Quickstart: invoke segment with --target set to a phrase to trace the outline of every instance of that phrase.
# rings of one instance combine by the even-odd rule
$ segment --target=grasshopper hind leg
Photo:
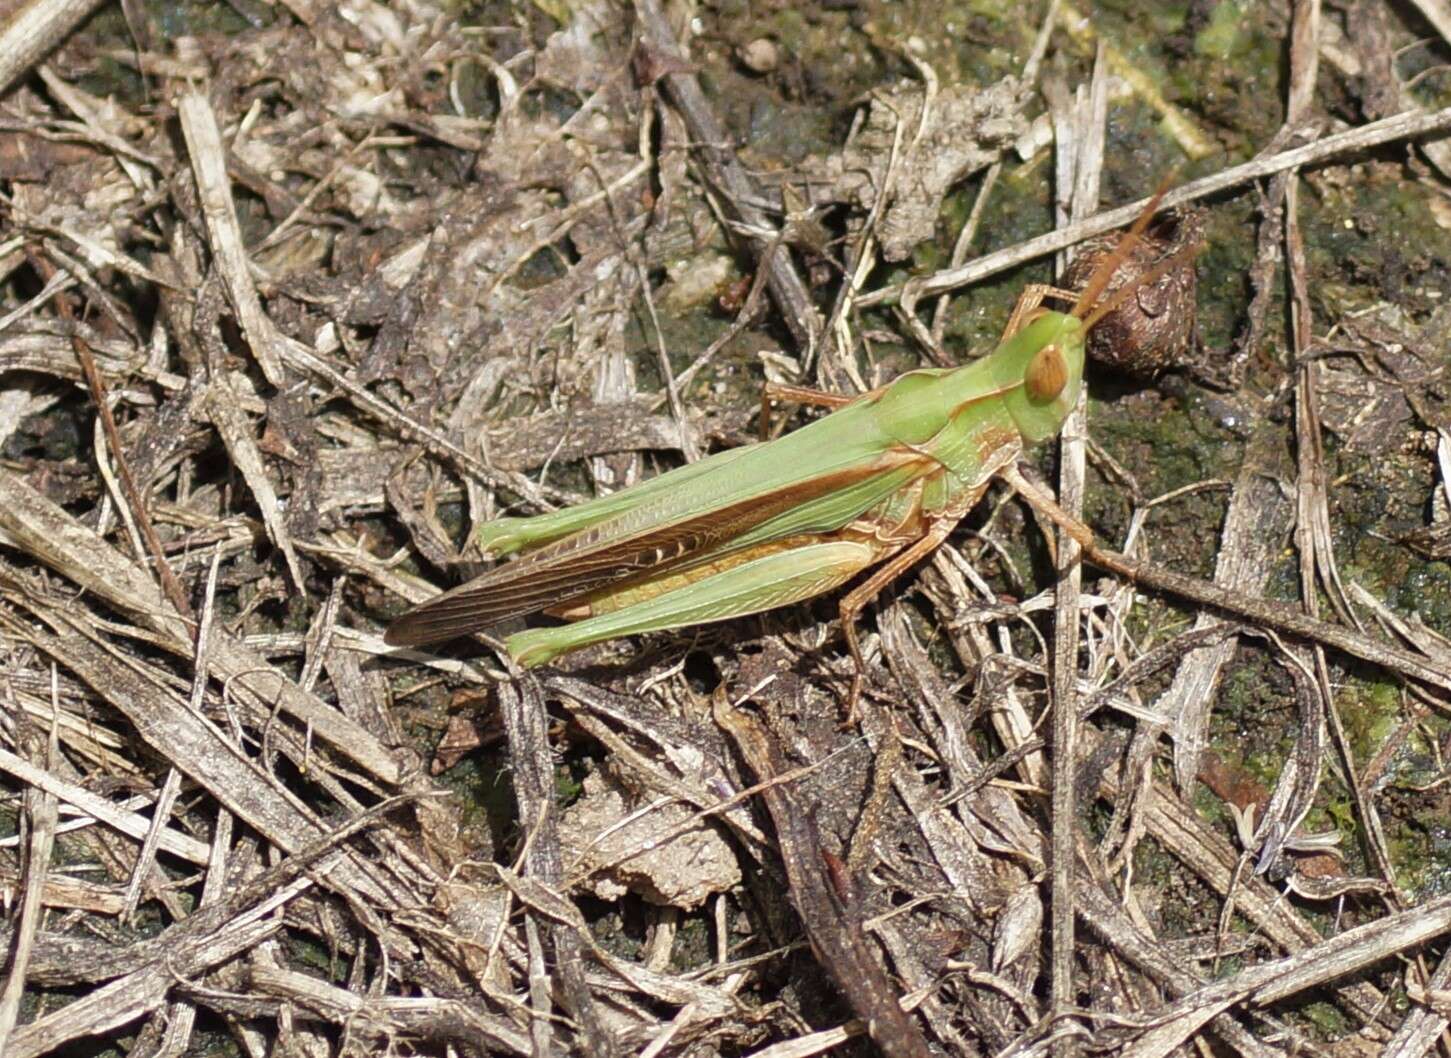
[[[872,541],[822,537],[820,541],[769,553],[626,607],[584,619],[562,627],[529,630],[509,637],[506,644],[510,654],[524,667],[539,666],[568,651],[623,636],[727,620],[785,606],[831,591],[883,557],[883,546]]]

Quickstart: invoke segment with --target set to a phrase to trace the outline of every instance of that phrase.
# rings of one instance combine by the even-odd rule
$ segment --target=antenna
[[[1153,217],[1169,186],[1170,177],[1166,177],[1131,227],[1119,240],[1109,255],[1097,266],[1089,277],[1071,311],[1071,315],[1083,320],[1111,280],[1114,274],[1141,240],[1141,236]],[[1140,282],[1129,285],[1134,289],[1144,284]],[[1097,311],[1093,317],[1095,321],[1103,314]],[[1113,303],[1115,307],[1122,299],[1117,296]]]

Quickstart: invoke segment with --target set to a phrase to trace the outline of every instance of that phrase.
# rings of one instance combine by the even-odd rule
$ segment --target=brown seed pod
[[[1195,312],[1197,291],[1194,259],[1191,255],[1153,282],[1143,286],[1096,323],[1087,340],[1087,354],[1097,361],[1138,377],[1154,377],[1166,369],[1190,366],[1194,355]],[[1198,210],[1168,209],[1153,220],[1100,297],[1107,298],[1130,282],[1134,282],[1170,256],[1202,240],[1203,216]],[[1074,290],[1083,284],[1100,261],[1114,248],[1118,237],[1107,235],[1084,241],[1060,284]]]

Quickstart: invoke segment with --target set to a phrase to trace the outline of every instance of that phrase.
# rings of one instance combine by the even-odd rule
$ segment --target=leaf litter
[[[1404,142],[1451,124],[1435,84],[1395,60],[1421,27],[1302,2],[1268,5],[1238,31],[1289,48],[1281,130],[1246,153],[1234,113],[1136,68],[1133,94],[1110,100],[1127,29],[1108,11],[978,15],[958,51],[911,35],[959,17],[932,5],[805,4],[803,22],[714,4],[684,26],[656,3],[488,4],[468,18],[426,3],[294,2],[249,26],[169,38],[74,27],[78,4],[29,29],[29,64],[0,66],[0,747],[4,952],[0,1053],[38,1056],[91,1036],[144,1053],[202,1051],[222,1032],[251,1053],[286,1039],[316,1052],[805,1054],[874,1046],[889,1054],[1427,1053],[1446,1026],[1448,906],[1432,858],[1407,859],[1408,820],[1434,827],[1445,777],[1447,483],[1444,241],[1385,249],[1366,202],[1439,216],[1443,143]],[[1142,303],[1117,354],[1145,376],[1221,351],[1220,396],[1182,381],[1102,383],[1086,421],[1087,461],[1065,440],[1058,493],[1126,553],[1090,552],[1083,582],[1051,574],[1039,531],[1009,492],[880,601],[867,627],[870,676],[860,729],[837,726],[850,666],[820,608],[592,647],[538,677],[505,671],[492,640],[432,655],[384,648],[385,620],[473,569],[468,529],[500,513],[546,510],[750,438],[760,377],[848,389],[984,344],[962,286],[1106,230],[1094,199],[1128,200],[1218,137],[1178,194],[1209,197],[1176,246],[1205,237],[1202,263],[1164,275],[1170,309]],[[1233,66],[1196,5],[1159,44],[1210,81]],[[830,115],[786,157],[750,136],[753,121],[815,106]],[[1133,416],[1174,403],[1174,431],[1211,433],[1233,457],[1202,455]],[[951,267],[933,271],[938,237],[977,195]],[[1066,209],[1054,236],[1033,240],[1048,172]],[[1297,593],[1308,607],[1298,624],[1250,602]],[[1155,577],[1149,558],[1216,581]],[[1162,468],[1177,459],[1212,471],[1174,481]]]

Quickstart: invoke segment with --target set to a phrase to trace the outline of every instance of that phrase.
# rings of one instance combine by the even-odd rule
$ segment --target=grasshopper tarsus
[[[849,731],[855,729],[860,721],[860,697],[865,684],[865,674],[861,671],[854,671],[845,701],[842,707],[843,716],[838,728],[843,731]]]

